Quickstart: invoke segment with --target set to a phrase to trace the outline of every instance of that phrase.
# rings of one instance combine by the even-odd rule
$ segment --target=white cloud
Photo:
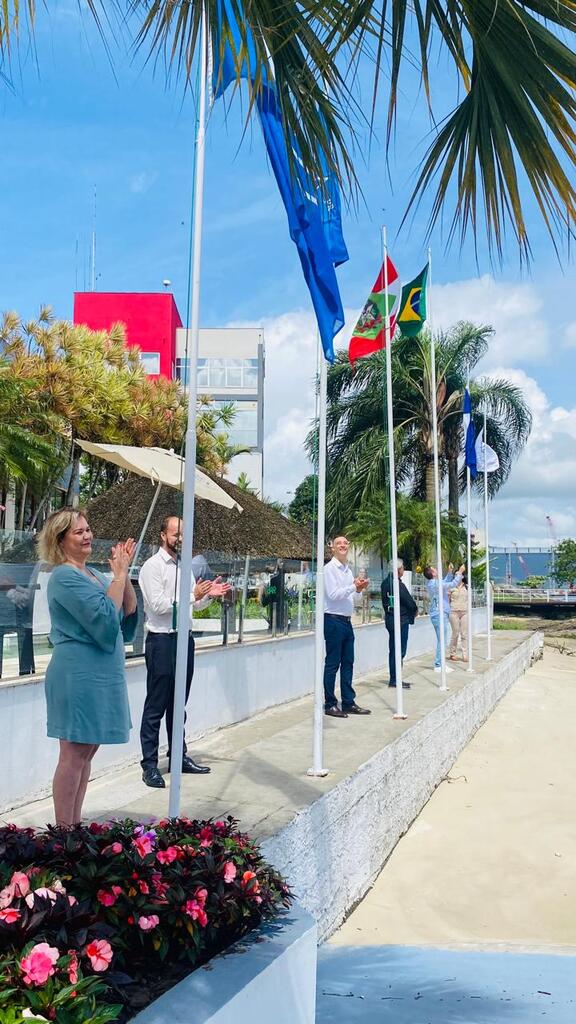
[[[134,194],[144,194],[150,189],[158,177],[157,172],[152,172],[142,171],[132,176],[129,180],[129,189]]]
[[[490,343],[489,352],[481,367],[485,368],[499,364],[513,365],[543,361],[550,349],[550,333],[548,325],[542,316],[544,302],[533,283],[509,283],[495,280],[491,275],[487,274],[477,278],[432,287],[432,298],[435,327],[446,329],[461,319],[494,326],[495,334]]]
[[[567,325],[565,329],[564,336],[564,345],[569,348],[576,347],[576,320]]]

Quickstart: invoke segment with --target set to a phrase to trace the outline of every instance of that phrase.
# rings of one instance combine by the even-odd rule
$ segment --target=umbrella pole
[[[169,800],[169,816],[174,819],[180,815],[181,791],[181,775],[184,735],[187,666],[189,649],[193,546],[196,445],[197,379],[199,335],[200,281],[205,152],[207,55],[208,36],[205,6],[202,12],[202,31],[200,43],[200,75],[198,121],[195,161],[195,184],[192,264],[192,290],[189,357],[188,368],[188,417],[185,444],[186,467],[184,481],[182,541],[178,596],[178,614],[173,723],[171,742],[171,776]]]
[[[137,543],[131,569],[133,573],[136,568],[141,549],[150,521],[158,500],[162,486],[162,484],[158,481],[154,495]]]

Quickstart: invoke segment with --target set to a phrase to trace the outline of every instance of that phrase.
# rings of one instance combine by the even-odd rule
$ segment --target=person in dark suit
[[[400,617],[401,647],[401,657],[403,661],[406,654],[410,625],[412,625],[418,613],[417,605],[402,579],[404,572],[404,565],[401,559],[396,562],[399,583]],[[392,567],[390,572],[381,584],[382,603],[384,612],[386,628],[389,636],[389,687],[396,687],[395,639],[394,633],[393,592]],[[403,688],[410,689],[410,683],[403,682]]]

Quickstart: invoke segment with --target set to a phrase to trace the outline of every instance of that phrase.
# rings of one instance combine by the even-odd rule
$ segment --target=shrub
[[[68,828],[20,829],[12,825],[0,828],[0,1024],[10,1024],[37,1016],[64,1024],[104,1024],[108,1021],[125,1020],[186,974],[289,904],[291,896],[280,876],[264,862],[251,839],[238,831],[236,821],[193,821],[183,818],[143,824],[128,820]]]

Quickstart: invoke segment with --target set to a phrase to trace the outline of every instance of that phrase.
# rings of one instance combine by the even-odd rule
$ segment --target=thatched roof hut
[[[312,531],[304,529],[286,518],[269,505],[226,480],[217,479],[217,483],[239,503],[243,510],[228,509],[205,500],[197,499],[195,503],[194,553],[219,552],[229,555],[311,560],[313,547]],[[155,486],[143,477],[129,476],[125,482],[116,485],[90,503],[88,507],[89,521],[95,537],[113,541],[129,535],[139,537],[154,495]],[[157,544],[159,525],[165,516],[180,513],[182,508],[182,495],[166,486],[161,492],[144,540],[147,544]]]

